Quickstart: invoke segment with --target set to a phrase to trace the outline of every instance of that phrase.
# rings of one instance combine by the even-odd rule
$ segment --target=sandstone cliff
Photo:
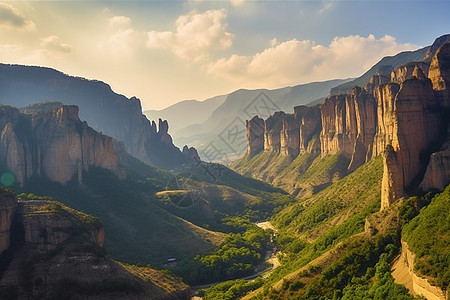
[[[318,106],[311,107],[303,106],[295,106],[293,114],[287,114],[283,112],[277,112],[265,120],[256,116],[247,122],[247,154],[252,157],[264,150],[277,153],[294,158],[301,154],[308,153],[312,153],[316,154],[320,152],[320,145],[314,137],[320,132],[321,125],[320,110]]]
[[[189,299],[188,287],[176,279],[149,268],[143,268],[134,271],[128,266],[123,266],[107,256],[103,248],[104,233],[102,225],[98,219],[67,207],[57,202],[49,200],[19,200],[12,232],[12,241],[9,256],[1,260],[7,264],[0,275],[0,298],[6,296],[18,299],[59,299],[69,297],[73,299]],[[0,195],[1,201],[5,197],[13,197],[5,192]]]
[[[0,64],[0,93],[1,103],[19,107],[23,107],[35,103],[55,99],[66,105],[77,105],[80,109],[80,118],[88,122],[92,128],[116,139],[124,142],[127,151],[132,155],[148,163],[165,168],[171,168],[185,162],[189,161],[173,143],[171,137],[167,132],[168,126],[166,121],[159,121],[159,132],[155,122],[150,122],[143,114],[140,100],[135,97],[128,98],[122,95],[116,94],[109,85],[99,81],[70,76],[49,68]]]
[[[445,134],[441,128],[447,128],[449,103],[450,63],[450,42],[437,49],[430,66],[427,62],[409,63],[392,71],[390,75],[376,74],[364,88],[356,87],[348,94],[329,96],[322,105],[310,108],[300,106],[295,108],[294,114],[276,113],[264,121],[264,139],[261,133],[248,135],[248,155],[253,156],[262,151],[261,146],[264,140],[264,150],[295,158],[305,153],[321,153],[322,157],[339,154],[348,161],[347,170],[352,171],[379,155],[384,155],[384,174],[382,182],[382,209],[404,194],[407,189],[417,187],[425,173],[429,161],[428,170],[421,186],[424,190],[441,189],[449,183],[448,146],[444,146],[439,152],[430,156],[431,151],[438,150]],[[258,123],[262,120],[253,118],[247,125],[247,132]],[[320,150],[318,140],[313,137],[320,132]]]
[[[437,99],[440,103],[442,107],[450,109],[450,43],[447,43],[437,50],[436,54],[431,61],[428,77],[431,79],[436,95]]]
[[[250,121],[246,121],[247,148],[247,154],[251,157],[260,152],[264,150],[264,120],[255,115]]]
[[[447,138],[440,150],[431,154],[430,161],[428,165],[423,179],[420,186],[424,191],[435,190],[443,191],[450,181],[450,122],[447,131]]]
[[[64,184],[76,177],[77,182],[82,183],[82,173],[89,170],[92,166],[104,168],[110,170],[120,177],[125,177],[124,170],[119,166],[118,159],[114,146],[114,139],[98,133],[88,126],[86,122],[79,121],[77,106],[62,106],[46,111],[40,111],[30,114],[21,113],[18,109],[3,105],[0,109],[0,161],[8,170],[14,174],[18,183],[22,185],[33,176],[43,176],[53,181]]]
[[[275,152],[279,153],[281,148],[281,133],[283,126],[283,120],[286,115],[284,112],[276,112],[264,121],[264,150],[269,151]]]

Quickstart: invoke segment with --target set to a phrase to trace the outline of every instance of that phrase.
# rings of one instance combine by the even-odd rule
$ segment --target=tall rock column
[[[252,157],[260,152],[264,150],[264,120],[255,115],[250,121],[246,121],[247,146],[247,154]]]
[[[277,152],[279,153],[281,146],[280,141],[280,137],[282,129],[282,121],[286,115],[284,112],[276,112],[271,116],[265,120],[264,125],[264,150],[268,151]]]
[[[427,79],[419,79],[416,77],[402,83],[398,92],[394,97],[392,116],[384,116],[392,122],[392,139],[390,145],[388,143],[384,156],[384,171],[382,183],[382,209],[388,206],[397,198],[403,195],[406,188],[411,185],[418,175],[423,171],[424,167],[421,157],[422,154],[429,150],[430,145],[438,139],[440,126],[440,117],[436,100],[434,96],[431,81]]]
[[[316,154],[320,153],[320,142],[318,138],[313,141],[312,140],[314,136],[319,134],[321,129],[321,117],[320,110],[319,106],[310,107],[306,107],[306,110],[303,106],[299,106],[294,108],[296,119],[300,119],[299,133],[300,137],[300,153],[306,153],[309,151],[312,153]],[[313,144],[310,145],[311,140]],[[308,144],[310,146],[308,149]]]
[[[288,156],[295,157],[299,154],[300,141],[299,122],[295,119],[295,115],[290,114],[285,116],[282,120],[282,128],[280,138],[281,153]]]

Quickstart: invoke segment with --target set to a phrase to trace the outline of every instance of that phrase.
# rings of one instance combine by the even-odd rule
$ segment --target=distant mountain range
[[[241,156],[245,151],[245,121],[251,119],[255,114],[265,118],[276,111],[284,110],[291,111],[295,105],[304,105],[322,100],[327,96],[331,88],[346,82],[351,79],[338,79],[321,82],[317,82],[270,90],[266,89],[260,89],[252,90],[240,89],[229,94],[208,99],[203,102],[195,101],[184,101],[180,102],[160,111],[144,111],[148,118],[154,118],[159,115],[168,120],[170,124],[174,124],[172,133],[175,143],[181,145],[189,141],[189,145],[196,147],[200,152],[200,157],[207,161],[227,161],[227,157],[230,159]],[[186,119],[186,122],[180,121]]]

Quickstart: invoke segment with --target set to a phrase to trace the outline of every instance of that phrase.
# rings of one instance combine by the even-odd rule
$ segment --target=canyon
[[[296,106],[293,114],[277,112],[265,120],[256,116],[246,123],[247,131],[247,154],[244,160],[250,160],[256,155],[263,152],[270,152],[289,157],[291,161],[305,153],[319,155],[323,157],[340,154],[348,161],[347,172],[351,172],[363,164],[382,154],[384,162],[384,173],[382,183],[381,209],[387,207],[409,189],[419,186],[424,190],[443,190],[450,180],[448,143],[443,143],[447,137],[449,98],[450,42],[434,50],[430,64],[424,61],[408,63],[392,71],[390,75],[375,74],[364,88],[356,87],[349,94],[331,95],[320,105],[312,107]]]
[[[109,257],[103,247],[105,233],[101,222],[97,218],[72,209],[50,199],[18,199],[10,192],[0,188],[0,210],[7,213],[6,217],[1,219],[2,233],[10,232],[10,244],[5,245],[5,235],[1,236],[2,251],[0,252],[1,266],[0,293],[1,297],[15,297],[15,299],[27,299],[31,298],[48,299],[63,298],[68,296],[94,299],[189,299],[188,286],[171,276],[149,268],[131,266],[117,262]]]

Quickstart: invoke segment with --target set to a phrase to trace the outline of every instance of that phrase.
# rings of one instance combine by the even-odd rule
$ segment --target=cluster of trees
[[[204,300],[231,300],[238,299],[242,297],[248,293],[260,287],[265,282],[260,276],[255,280],[249,281],[245,280],[241,280],[227,281],[223,283],[218,284],[212,287],[207,290],[200,293]]]
[[[264,288],[263,299],[306,299],[311,300],[318,299],[358,299],[362,300],[375,299],[400,299],[405,300],[414,299],[407,294],[407,290],[403,287],[394,283],[393,279],[390,273],[390,263],[397,254],[399,250],[399,242],[397,234],[390,234],[386,236],[378,236],[373,240],[362,238],[349,243],[345,246],[347,250],[345,254],[338,260],[323,269],[318,267],[310,269],[305,276],[311,279],[305,281],[300,277],[290,281],[285,280],[280,293],[271,288]]]
[[[213,252],[205,255],[197,255],[193,261],[179,265],[176,271],[179,274],[190,284],[196,285],[234,279],[254,274],[255,267],[264,260],[267,247],[270,240],[270,233],[255,226],[253,226],[243,233],[230,233],[223,244]]]
[[[403,227],[402,236],[416,256],[416,261],[415,268],[419,270],[422,274],[436,278],[435,284],[446,290],[450,290],[450,248],[449,244],[450,236],[450,212],[449,208],[450,204],[450,184],[442,193],[435,196],[427,207],[421,209],[422,204],[429,202],[429,196],[419,198],[417,197],[410,198],[402,207],[402,220],[408,220],[407,216],[418,215]]]

